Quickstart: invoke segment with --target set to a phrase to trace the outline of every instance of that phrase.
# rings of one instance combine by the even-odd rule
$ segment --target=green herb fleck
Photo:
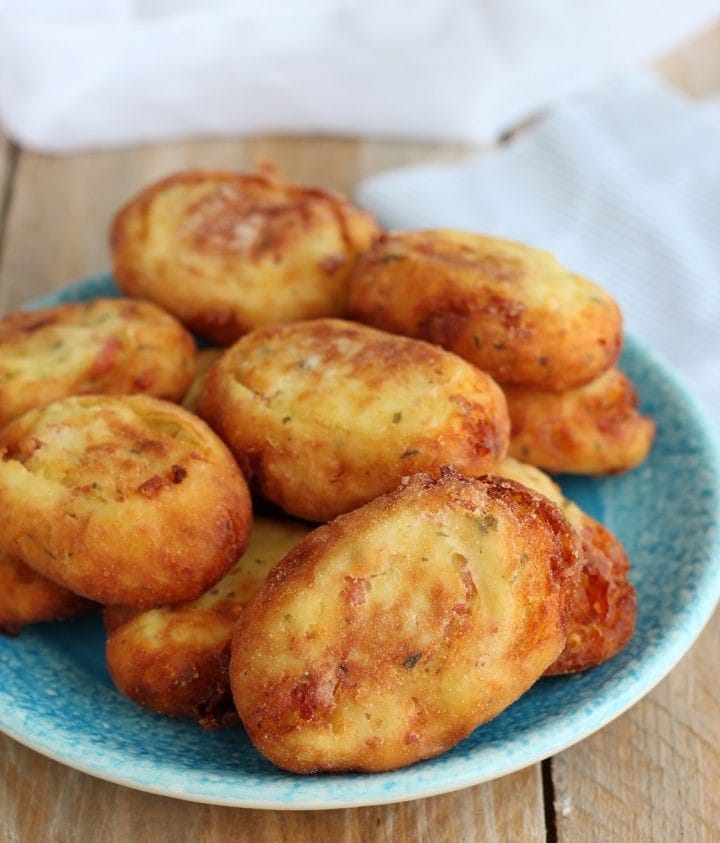
[[[436,534],[438,536],[447,538],[449,537],[448,534],[441,531],[437,531]]]
[[[417,449],[413,449],[411,448],[402,453],[400,458],[405,458],[414,456],[420,453]]]
[[[399,423],[402,419],[402,412],[395,412],[392,417],[393,423]]]
[[[410,655],[403,663],[403,668],[410,669],[414,668],[422,656],[422,652],[417,652]]]
[[[388,263],[396,261],[400,261],[406,259],[406,256],[404,255],[394,253],[390,253],[380,258],[379,262],[382,264]]]
[[[282,420],[282,424],[287,424],[291,419],[291,417],[289,416],[284,416]]]

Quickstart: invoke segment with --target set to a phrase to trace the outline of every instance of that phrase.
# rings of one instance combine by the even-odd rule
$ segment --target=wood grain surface
[[[4,222],[8,205],[10,201],[10,190],[13,179],[13,166],[16,159],[16,152],[4,134],[0,130],[0,255],[2,252],[2,241],[4,229]]]
[[[181,802],[132,790],[92,778],[43,757],[0,735],[0,843],[104,843],[264,841],[453,841],[561,841],[567,843],[590,841],[720,841],[720,677],[716,668],[720,644],[720,614],[716,614],[689,654],[652,693],[605,729],[544,763],[496,781],[442,796],[397,805],[323,812],[279,812],[244,810]],[[14,309],[25,300],[109,266],[105,234],[113,212],[139,187],[174,170],[195,166],[246,169],[262,157],[274,160],[290,179],[324,185],[349,192],[361,177],[386,168],[435,159],[453,160],[470,152],[469,148],[320,138],[201,141],[52,158],[22,151],[17,152],[0,135],[0,313]],[[665,76],[694,96],[720,90],[720,24],[658,65]]]

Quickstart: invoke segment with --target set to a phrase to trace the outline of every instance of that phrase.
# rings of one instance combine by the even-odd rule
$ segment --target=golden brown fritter
[[[508,457],[495,469],[499,475],[515,480],[544,495],[559,505],[580,537],[582,548],[582,566],[579,580],[570,603],[566,643],[562,653],[546,671],[546,676],[581,671],[597,665],[611,658],[628,643],[634,631],[636,615],[636,597],[634,589],[628,578],[630,563],[621,543],[609,530],[564,497],[560,487],[538,469]]]
[[[563,268],[549,253],[510,241],[453,230],[398,232],[383,237],[357,261],[350,280],[349,312],[351,317],[388,331],[424,339],[443,346],[486,371],[498,381],[549,390],[564,390],[590,381],[615,362],[621,346],[621,314],[614,300],[597,285]]]
[[[511,441],[509,453],[515,458],[553,472],[599,475],[626,471],[640,464],[648,454],[654,438],[655,426],[652,420],[637,411],[638,399],[635,389],[627,376],[617,369],[612,368],[587,385],[563,392],[548,392],[504,386],[511,420]]]
[[[193,601],[141,611],[118,607],[108,607],[105,612],[108,637],[106,652],[109,671],[118,689],[137,703],[161,713],[195,720],[205,727],[225,725],[238,721],[231,697],[228,672],[231,640],[236,621],[246,603],[257,593],[270,569],[309,532],[311,526],[288,520],[255,518],[249,544],[243,556],[223,579],[205,594]]]
[[[583,565],[578,586],[575,591],[570,610],[566,645],[562,653],[546,672],[547,676],[581,671],[597,665],[611,658],[629,642],[634,632],[636,617],[636,594],[628,579],[630,564],[622,546],[615,536],[600,523],[586,515],[585,524],[578,528],[583,550]]]
[[[196,350],[194,340],[176,319],[151,303],[126,299],[101,298],[32,311],[17,312],[0,319],[0,427],[28,410],[71,395],[144,393],[175,401],[183,395],[193,377]]]
[[[271,571],[262,589],[241,615],[233,641],[230,674],[234,702],[252,742],[273,763],[292,772],[390,770],[444,752],[521,695],[557,657],[564,646],[566,603],[577,579],[578,540],[556,505],[510,480],[491,478],[471,479],[446,470],[438,481],[425,474],[406,478],[398,489],[312,532]]]
[[[0,536],[0,549],[22,559],[41,573],[76,593],[99,602],[150,605],[196,598],[227,572],[247,545],[251,516],[248,490],[242,474],[224,445],[201,420],[175,405],[149,396],[75,396],[26,413],[0,432],[0,509],[5,520]]]
[[[190,171],[179,173],[154,184],[132,199],[118,214],[112,226],[111,239],[115,279],[126,294],[154,300],[179,317],[191,330],[220,344],[230,343],[253,328],[271,322],[343,315],[346,304],[347,276],[356,255],[369,246],[379,232],[373,218],[331,191],[288,184],[270,173],[247,174],[219,171]]]
[[[80,616],[97,610],[97,605],[63,588],[35,571],[13,556],[0,552],[0,632],[10,635],[16,635],[24,625],[40,622],[60,620]]]
[[[197,363],[193,379],[187,391],[180,402],[183,407],[191,412],[196,412],[198,400],[208,373],[211,367],[223,352],[225,349],[217,348],[206,348],[199,350],[197,358]]]
[[[421,471],[437,473],[442,464],[452,464],[469,474],[486,473],[507,451],[508,423],[503,394],[491,378],[454,355],[429,344],[380,332],[365,326],[339,320],[318,320],[258,328],[227,351],[209,374],[197,410],[230,446],[253,488],[292,515],[321,522],[363,504],[394,488],[402,476]]]

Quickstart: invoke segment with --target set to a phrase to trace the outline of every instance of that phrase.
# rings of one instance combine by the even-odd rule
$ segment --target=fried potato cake
[[[246,603],[258,592],[270,569],[310,531],[311,527],[300,522],[255,517],[248,548],[235,566],[207,593],[193,601],[141,611],[119,607],[109,607],[104,611],[108,635],[106,654],[111,677],[121,692],[139,704],[164,714],[196,720],[206,728],[238,722],[231,695],[228,672],[231,641],[236,621]]]
[[[210,371],[197,410],[231,447],[253,489],[292,515],[315,521],[326,521],[395,488],[401,477],[420,471],[437,473],[442,464],[451,464],[471,475],[487,472],[506,452],[508,421],[502,392],[491,378],[454,355],[430,344],[388,334],[347,321],[326,319],[260,328],[238,341]]]
[[[578,534],[582,545],[582,569],[570,605],[566,643],[562,653],[545,672],[547,676],[581,671],[597,665],[611,658],[626,645],[633,635],[636,617],[636,597],[634,589],[628,578],[630,563],[621,543],[607,528],[580,509],[577,505],[565,498],[559,486],[537,468],[507,458],[496,469],[499,475],[515,480],[544,495],[559,505]]]
[[[389,770],[444,752],[519,697],[559,655],[564,645],[566,604],[577,580],[578,539],[555,504],[512,481],[494,477],[473,479],[445,470],[439,480],[424,474],[405,479],[398,489],[314,531],[277,564],[240,617],[232,645],[230,676],[235,704],[253,745],[274,764],[292,772]]]
[[[394,233],[384,236],[358,260],[350,278],[349,316],[385,330],[424,339],[446,348],[478,366],[500,382],[518,384],[546,390],[565,390],[590,381],[615,362],[621,346],[621,313],[611,295],[592,282],[563,268],[549,253],[513,242],[452,229]]]
[[[251,513],[246,481],[225,446],[201,420],[176,405],[144,395],[71,397],[26,413],[0,432],[0,508],[5,520],[0,536],[0,550],[17,556],[39,572],[76,593],[102,603],[148,605],[192,599],[202,593],[229,571],[248,542]]]
[[[626,471],[639,465],[649,453],[655,435],[655,423],[648,417],[642,416],[638,410],[638,396],[629,378],[617,368],[611,368],[589,384],[562,392],[548,392],[508,386],[504,386],[511,422],[511,440],[509,452],[513,457],[553,472],[599,475]]]
[[[98,609],[97,605],[63,588],[35,571],[13,556],[0,552],[0,632],[10,635],[16,635],[22,626],[33,623],[66,619],[87,614]]]
[[[211,367],[225,350],[223,348],[202,348],[198,353],[194,377],[187,391],[180,402],[183,407],[191,412],[196,412],[197,405],[201,391],[208,373]]]
[[[126,294],[154,300],[176,315],[197,334],[225,345],[256,327],[270,322],[343,315],[346,303],[348,273],[356,255],[369,246],[379,232],[373,218],[334,193],[316,188],[288,184],[272,173],[243,174],[223,171],[191,171],[179,173],[154,184],[132,199],[117,215],[110,230],[115,279]]]
[[[196,348],[192,337],[177,320],[151,303],[126,299],[99,298],[89,301],[70,303],[35,311],[17,312],[0,319],[0,427],[28,410],[71,395],[144,393],[174,401],[180,399],[188,387],[194,372]]]

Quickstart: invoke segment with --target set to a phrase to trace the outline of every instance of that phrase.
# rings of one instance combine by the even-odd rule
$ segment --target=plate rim
[[[487,769],[452,770],[450,782],[447,774],[438,781],[417,782],[411,792],[383,793],[376,788],[373,796],[358,794],[332,799],[327,799],[327,787],[321,788],[319,796],[282,802],[282,796],[260,798],[199,793],[196,788],[161,785],[149,780],[157,777],[159,771],[141,768],[143,774],[137,777],[135,765],[130,773],[118,774],[100,763],[89,763],[68,754],[68,746],[58,748],[34,734],[30,734],[6,722],[7,713],[0,693],[0,731],[19,743],[63,765],[99,779],[140,791],[196,803],[253,809],[299,811],[365,807],[410,801],[452,792],[500,778],[531,766],[576,744],[608,725],[654,689],[686,655],[708,624],[720,599],[720,564],[714,574],[709,569],[712,559],[720,560],[720,495],[716,488],[713,529],[704,548],[707,565],[703,570],[712,587],[700,593],[694,602],[693,625],[690,632],[676,625],[658,646],[663,657],[644,664],[642,675],[628,682],[629,690],[607,697],[591,718],[587,713],[581,719],[581,727],[561,740],[557,740],[558,723],[554,722],[538,747],[513,763],[490,764]],[[703,450],[710,460],[710,476],[720,478],[720,439],[704,408],[669,364],[641,340],[626,334],[626,343],[666,379],[678,397],[682,399],[703,437]],[[35,309],[58,304],[65,300],[108,294],[92,291],[113,281],[111,273],[100,273],[62,287],[23,304],[23,308]],[[360,774],[376,781],[403,771],[396,770],[386,773]]]

